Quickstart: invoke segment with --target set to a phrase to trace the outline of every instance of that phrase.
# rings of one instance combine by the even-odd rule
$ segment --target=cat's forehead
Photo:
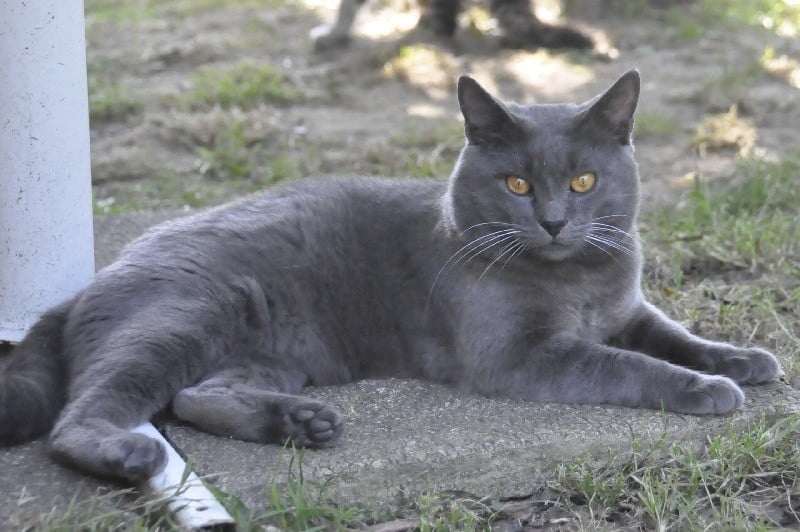
[[[517,124],[530,133],[564,134],[571,130],[577,117],[586,107],[582,105],[570,104],[538,104],[527,106],[516,104],[507,104],[507,109],[516,119]]]

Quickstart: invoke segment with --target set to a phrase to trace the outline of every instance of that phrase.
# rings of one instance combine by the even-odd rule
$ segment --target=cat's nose
[[[566,225],[567,221],[563,220],[552,221],[542,220],[539,224],[553,237],[557,236],[563,227]]]

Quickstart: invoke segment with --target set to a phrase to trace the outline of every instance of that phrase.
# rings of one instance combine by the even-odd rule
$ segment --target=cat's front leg
[[[467,388],[485,394],[532,401],[581,404],[606,404],[657,409],[690,414],[723,414],[739,408],[744,402],[744,394],[733,380],[723,376],[707,375],[636,352],[585,341],[567,334],[557,334],[550,337],[533,341],[517,340],[500,348],[476,354],[467,367]]]
[[[627,349],[639,351],[684,366],[707,372],[727,376],[741,384],[759,384],[773,380],[783,375],[779,362],[773,354],[758,348],[740,348],[726,343],[709,341],[692,334],[679,324],[668,318],[651,304],[642,302],[633,317],[623,330],[611,340],[614,345]]]

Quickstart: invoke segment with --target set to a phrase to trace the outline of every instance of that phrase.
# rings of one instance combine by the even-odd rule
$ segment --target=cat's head
[[[526,254],[547,261],[559,261],[571,258],[616,255],[634,247],[631,235],[639,202],[639,176],[632,143],[633,116],[638,100],[640,84],[638,71],[628,71],[606,92],[583,104],[557,104],[525,106],[498,102],[475,81],[465,75],[458,82],[458,100],[464,118],[467,142],[451,177],[445,202],[445,208],[455,229],[468,242],[478,239],[475,250],[487,257],[510,256],[515,253]]]

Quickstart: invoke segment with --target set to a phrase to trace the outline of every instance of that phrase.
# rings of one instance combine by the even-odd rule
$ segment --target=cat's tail
[[[52,426],[65,400],[66,394],[66,380],[64,376],[67,370],[63,355],[63,331],[72,300],[47,311],[30,330],[20,344],[0,360],[0,445],[11,445],[35,438],[47,432]]]

